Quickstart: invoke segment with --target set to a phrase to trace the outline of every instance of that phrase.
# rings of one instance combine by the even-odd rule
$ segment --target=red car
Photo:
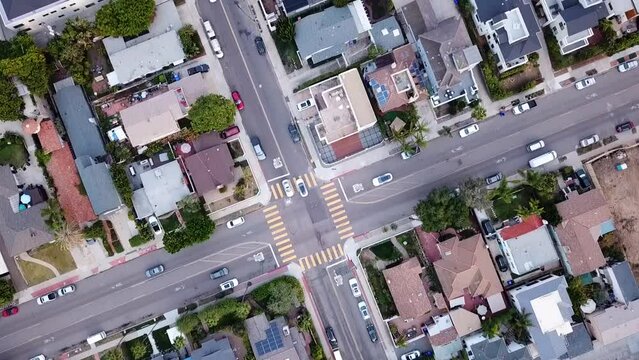
[[[17,307],[11,307],[4,309],[2,312],[2,317],[8,317],[16,314],[19,312],[19,308]]]
[[[243,110],[244,106],[244,104],[242,100],[238,91],[233,91],[232,94],[232,98],[238,110]]]

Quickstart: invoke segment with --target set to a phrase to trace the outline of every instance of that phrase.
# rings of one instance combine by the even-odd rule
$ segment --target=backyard
[[[28,160],[28,154],[25,148],[24,140],[21,136],[14,134],[6,133],[0,140],[0,165],[11,165],[17,168],[20,168],[26,164]]]

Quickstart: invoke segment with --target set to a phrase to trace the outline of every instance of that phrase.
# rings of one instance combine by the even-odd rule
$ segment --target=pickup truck
[[[530,100],[530,101],[520,104],[512,108],[512,110],[513,114],[518,115],[533,108],[537,106],[537,104],[535,100]]]

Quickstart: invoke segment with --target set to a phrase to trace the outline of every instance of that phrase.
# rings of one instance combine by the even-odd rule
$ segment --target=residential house
[[[457,332],[449,314],[445,314],[438,316],[434,316],[432,324],[427,325],[428,336],[433,349],[435,359],[439,359],[446,360],[454,358],[463,348]]]
[[[501,73],[528,62],[528,55],[541,49],[540,35],[540,29],[531,4],[530,0],[505,0],[501,1],[489,0],[471,0],[475,10],[473,18],[479,34],[487,39],[488,46],[497,58],[497,67]]]
[[[99,216],[117,210],[123,205],[116,190],[110,175],[109,169],[104,161],[107,155],[98,126],[81,87],[74,84],[70,77],[54,84],[55,92],[54,96],[55,103],[68,135],[75,158],[75,164],[95,214]]]
[[[308,360],[309,358],[306,352],[306,340],[296,327],[289,327],[283,317],[278,317],[270,321],[267,319],[265,314],[261,314],[245,320],[245,325],[253,352],[257,360]]]
[[[194,104],[196,100],[200,97],[211,93],[209,84],[202,73],[195,74],[183,77],[178,80],[168,84],[168,89],[180,92],[188,104]]]
[[[165,67],[183,63],[186,56],[184,52],[177,31],[183,26],[173,0],[159,0],[156,5],[155,15],[148,32],[133,38],[109,37],[102,40],[111,64],[114,70],[106,75],[109,86],[124,85],[158,71]]]
[[[187,181],[177,160],[173,160],[152,168],[147,171],[138,174],[142,184],[142,188],[136,189],[133,193],[133,203],[138,220],[146,218],[152,215],[161,216],[177,210],[177,203],[189,195],[190,191],[186,184]]]
[[[614,230],[613,218],[606,200],[602,191],[597,188],[581,194],[575,191],[569,193],[567,200],[557,204],[557,209],[563,221],[554,228],[560,244],[559,252],[564,261],[566,270],[573,276],[577,276],[594,271],[607,263],[598,244],[598,239],[605,234]]]
[[[639,288],[637,285],[631,266],[627,261],[623,261],[598,270],[604,282],[605,283],[612,288],[612,294],[616,302],[627,305],[635,300],[639,299]]]
[[[567,54],[589,45],[589,38],[594,35],[592,28],[598,26],[600,20],[607,18],[612,15],[603,0],[538,0],[543,12],[546,20],[543,26],[548,26],[552,31],[560,47],[561,54]]]
[[[84,15],[88,8],[95,11],[108,2],[92,0],[1,0],[0,15],[5,27],[18,31],[36,32],[37,31],[47,31],[47,21],[52,18],[58,19],[66,17],[73,18]]]
[[[611,13],[616,19],[619,24],[623,24],[636,18],[639,14],[639,0],[605,0],[606,5],[609,7]]]
[[[384,53],[389,52],[398,47],[404,45],[406,42],[403,33],[397,20],[393,15],[371,24],[370,37],[372,42]]]
[[[475,332],[481,329],[481,321],[479,317],[476,313],[471,312],[461,307],[459,307],[450,311],[449,314],[451,320],[459,337],[462,338]]]
[[[16,179],[9,166],[0,166],[0,265],[0,273],[10,272],[15,275],[15,281],[21,281],[20,273],[13,258],[24,252],[36,248],[53,240],[41,215],[42,209],[46,207],[46,202],[41,202],[28,207],[20,204],[20,197],[21,193]],[[23,283],[17,285],[22,288]]]
[[[132,146],[136,147],[146,145],[180,131],[178,121],[186,116],[189,105],[181,88],[173,90],[170,90],[161,94],[140,102],[132,106],[120,111],[120,117],[128,138]]]
[[[198,152],[193,155],[186,157],[184,161],[197,193],[201,196],[211,191],[215,191],[221,187],[231,184],[234,180],[234,162],[231,156],[227,145],[223,143]]]
[[[531,360],[533,359],[526,346],[512,342],[507,345],[503,337],[486,338],[483,333],[476,333],[463,339],[464,348],[469,358],[473,358],[475,360]]]
[[[595,341],[602,346],[608,345],[623,339],[629,336],[639,333],[639,298],[626,304],[617,303],[612,306],[600,311],[590,314],[585,315],[586,319],[586,324],[591,333],[596,340]]]
[[[537,270],[549,270],[559,266],[559,258],[546,222],[536,215],[533,215],[514,225],[505,227],[498,231],[498,240],[502,251],[509,264],[510,271],[515,274],[522,275]]]
[[[387,112],[413,102],[419,98],[419,91],[415,79],[419,73],[419,63],[414,49],[412,44],[407,44],[393,50],[389,53],[380,56],[363,66],[363,75],[364,79],[371,89],[375,97],[379,109],[383,112]]]
[[[201,347],[192,351],[189,357],[193,360],[236,360],[235,353],[230,343],[228,338],[224,337],[225,338],[217,339],[212,338],[201,341]]]
[[[399,315],[400,318],[405,321],[410,321],[431,312],[432,304],[428,297],[428,293],[421,278],[422,272],[422,267],[417,257],[413,257],[396,266],[383,270],[383,274]]]
[[[511,302],[520,313],[527,314],[532,324],[528,329],[536,351],[541,360],[551,360],[568,358],[569,354],[574,354],[588,348],[589,336],[581,328],[579,323],[573,327],[571,318],[574,314],[571,301],[566,290],[568,286],[565,278],[554,275],[548,275],[539,279],[518,287],[509,291]],[[576,333],[569,336],[572,332]]]
[[[436,272],[442,286],[443,292],[452,308],[462,306],[469,310],[474,311],[476,302],[490,298],[498,298],[503,300],[502,293],[503,289],[499,278],[480,233],[462,241],[456,236],[437,244],[442,259],[433,263]],[[496,312],[505,308],[505,303],[501,308],[491,310]]]

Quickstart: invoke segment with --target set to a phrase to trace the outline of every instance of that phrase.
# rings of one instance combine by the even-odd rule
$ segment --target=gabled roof
[[[506,344],[504,339],[500,337],[496,337],[494,338],[485,340],[474,344],[470,346],[476,360],[532,360],[532,358],[526,347],[523,347],[511,352]]]
[[[185,183],[185,179],[178,161],[175,160],[139,174],[143,187],[135,192],[142,190],[154,214],[158,216],[161,216],[177,209],[177,203],[190,194],[189,190]],[[136,214],[138,209],[137,204],[134,202],[136,206]]]
[[[74,85],[61,88],[54,94],[54,99],[70,140],[75,157],[87,156],[94,157],[105,156],[106,152],[97,122],[85,97],[83,90],[80,86]]]
[[[639,333],[639,300],[636,300],[626,305],[614,305],[602,311],[586,315],[589,326],[594,329],[593,334],[601,344],[606,345],[623,339],[631,335]]]
[[[461,307],[450,311],[449,314],[452,321],[457,332],[460,337],[470,334],[482,328],[480,319],[478,315],[465,309]]]
[[[91,203],[92,208],[96,214],[100,215],[104,213],[118,209],[122,204],[118,193],[113,183],[110,172],[105,163],[97,163],[91,158],[86,156],[76,158],[75,162],[84,187]]]
[[[556,226],[556,232],[566,254],[571,273],[576,276],[587,273],[605,265],[606,261],[598,244],[598,238],[604,234],[614,229],[612,225],[612,215],[603,193],[598,189],[594,189],[582,194],[575,192],[569,193],[567,200],[556,205],[559,213],[562,218],[562,222]]]
[[[429,312],[433,308],[427,296],[428,293],[421,278],[422,271],[420,262],[416,257],[412,257],[399,265],[383,271],[383,274],[392,296],[400,317],[407,319],[416,318]]]
[[[470,238],[461,240],[456,236],[438,244],[442,259],[433,263],[444,293],[449,301],[464,295],[466,288],[473,297],[478,296],[489,297],[502,291],[501,283],[492,262],[490,255],[484,245],[481,234],[478,234]]]
[[[603,3],[585,8],[577,1],[570,2],[568,1],[563,1],[565,9],[560,13],[566,24],[569,37],[583,31],[598,26],[600,19],[606,18],[609,14],[605,4]]]
[[[227,337],[217,340],[212,338],[208,340],[201,342],[201,348],[193,350],[190,356],[192,360],[235,360],[236,358],[232,347]]]
[[[583,322],[581,322],[572,326],[572,332],[566,335],[566,342],[568,354],[569,358],[572,359],[593,350],[593,346],[591,338]]]
[[[639,299],[639,288],[638,286],[630,265],[626,260],[609,266],[614,276],[612,283],[613,290],[617,290],[621,293],[622,299],[617,298],[616,300],[626,304],[635,300]]]
[[[125,109],[120,112],[120,116],[126,132],[132,146],[142,146],[158,140],[180,131],[177,121],[185,116],[183,109],[186,104],[181,89],[176,89],[164,93]]]
[[[404,44],[405,40],[399,24],[394,16],[390,16],[373,24],[372,23],[371,34],[372,38],[377,46],[381,47],[385,51],[390,51]]]
[[[212,147],[208,149],[200,151],[195,154],[190,156],[185,159],[185,164],[193,181],[197,193],[201,195],[214,190],[219,186],[230,184],[234,179],[234,163],[227,145],[224,143]]]
[[[19,254],[37,247],[53,240],[41,215],[41,210],[46,207],[46,203],[41,203],[33,206],[24,211],[17,212],[18,196],[19,192],[15,178],[8,166],[0,166],[0,237],[2,238],[7,257],[13,257]]]
[[[523,221],[519,223],[505,228],[500,231],[500,235],[503,240],[515,239],[516,238],[531,232],[545,225],[544,224],[542,218],[536,215],[533,215],[523,219]]]

